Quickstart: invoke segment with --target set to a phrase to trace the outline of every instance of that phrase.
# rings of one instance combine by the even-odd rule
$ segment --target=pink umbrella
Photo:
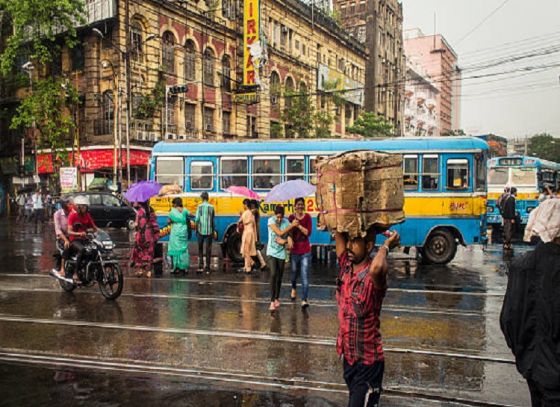
[[[230,186],[225,190],[233,194],[239,195],[253,199],[260,200],[260,196],[255,192],[243,186]]]

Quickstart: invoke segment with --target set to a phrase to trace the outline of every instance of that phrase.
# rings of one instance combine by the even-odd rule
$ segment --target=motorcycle
[[[80,264],[76,273],[78,277],[78,281],[71,282],[77,267],[77,261],[76,254],[71,255],[69,259],[65,262],[65,267],[66,279],[59,279],[59,283],[62,289],[67,292],[71,292],[78,287],[90,287],[97,283],[101,293],[104,297],[110,300],[114,300],[121,295],[124,283],[123,275],[117,260],[112,258],[112,252],[114,247],[114,243],[106,232],[99,230],[96,234],[90,233],[86,234],[86,239],[84,245],[85,250]],[[63,248],[58,246],[61,257]]]

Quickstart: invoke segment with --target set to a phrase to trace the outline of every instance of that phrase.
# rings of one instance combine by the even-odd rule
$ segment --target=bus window
[[[248,187],[248,181],[247,170],[248,166],[246,157],[225,157],[221,159],[221,166],[220,164],[221,171],[220,175],[221,179],[221,188],[225,189],[231,186],[241,186]]]
[[[280,183],[281,176],[280,161],[280,157],[260,157],[256,158],[253,158],[253,189],[270,189]]]
[[[214,167],[212,161],[192,161],[190,166],[190,170],[191,190],[209,190],[213,189],[213,179]]]
[[[488,174],[488,181],[489,185],[498,186],[504,186],[508,183],[509,169],[507,168],[490,168]]]
[[[476,191],[481,192],[485,192],[487,188],[487,176],[486,155],[478,155],[475,162],[476,164],[475,172],[476,176]]]
[[[158,157],[156,163],[156,181],[161,184],[173,184],[175,183],[183,187],[184,183],[184,164],[182,158],[176,158]]]
[[[537,185],[537,168],[512,168],[512,184],[519,186],[529,186],[533,187]]]
[[[447,189],[455,190],[460,189],[467,189],[469,186],[469,181],[468,177],[469,171],[469,164],[467,159],[448,159],[447,162]]]
[[[439,160],[437,155],[424,155],[423,158],[422,184],[422,190],[438,190],[439,186]]]
[[[314,185],[318,184],[317,183],[317,157],[313,156],[315,157],[310,157],[309,162],[309,182]]]
[[[404,158],[403,164],[404,186],[405,190],[418,190],[418,156],[413,156],[405,155]]]
[[[305,161],[303,156],[299,157],[286,157],[286,178],[289,182],[289,180],[295,180],[299,179],[303,180],[305,177],[305,172],[304,165]]]

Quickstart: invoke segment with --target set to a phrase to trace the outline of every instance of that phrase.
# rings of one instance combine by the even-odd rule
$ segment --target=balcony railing
[[[117,16],[117,11],[116,0],[86,0],[86,16],[87,24],[90,24],[108,19],[113,18]]]

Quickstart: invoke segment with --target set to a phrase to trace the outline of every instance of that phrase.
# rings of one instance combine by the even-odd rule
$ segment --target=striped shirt
[[[215,214],[214,207],[206,201],[204,201],[198,205],[196,213],[195,220],[198,235],[208,236],[211,235],[215,231],[214,222]]]

